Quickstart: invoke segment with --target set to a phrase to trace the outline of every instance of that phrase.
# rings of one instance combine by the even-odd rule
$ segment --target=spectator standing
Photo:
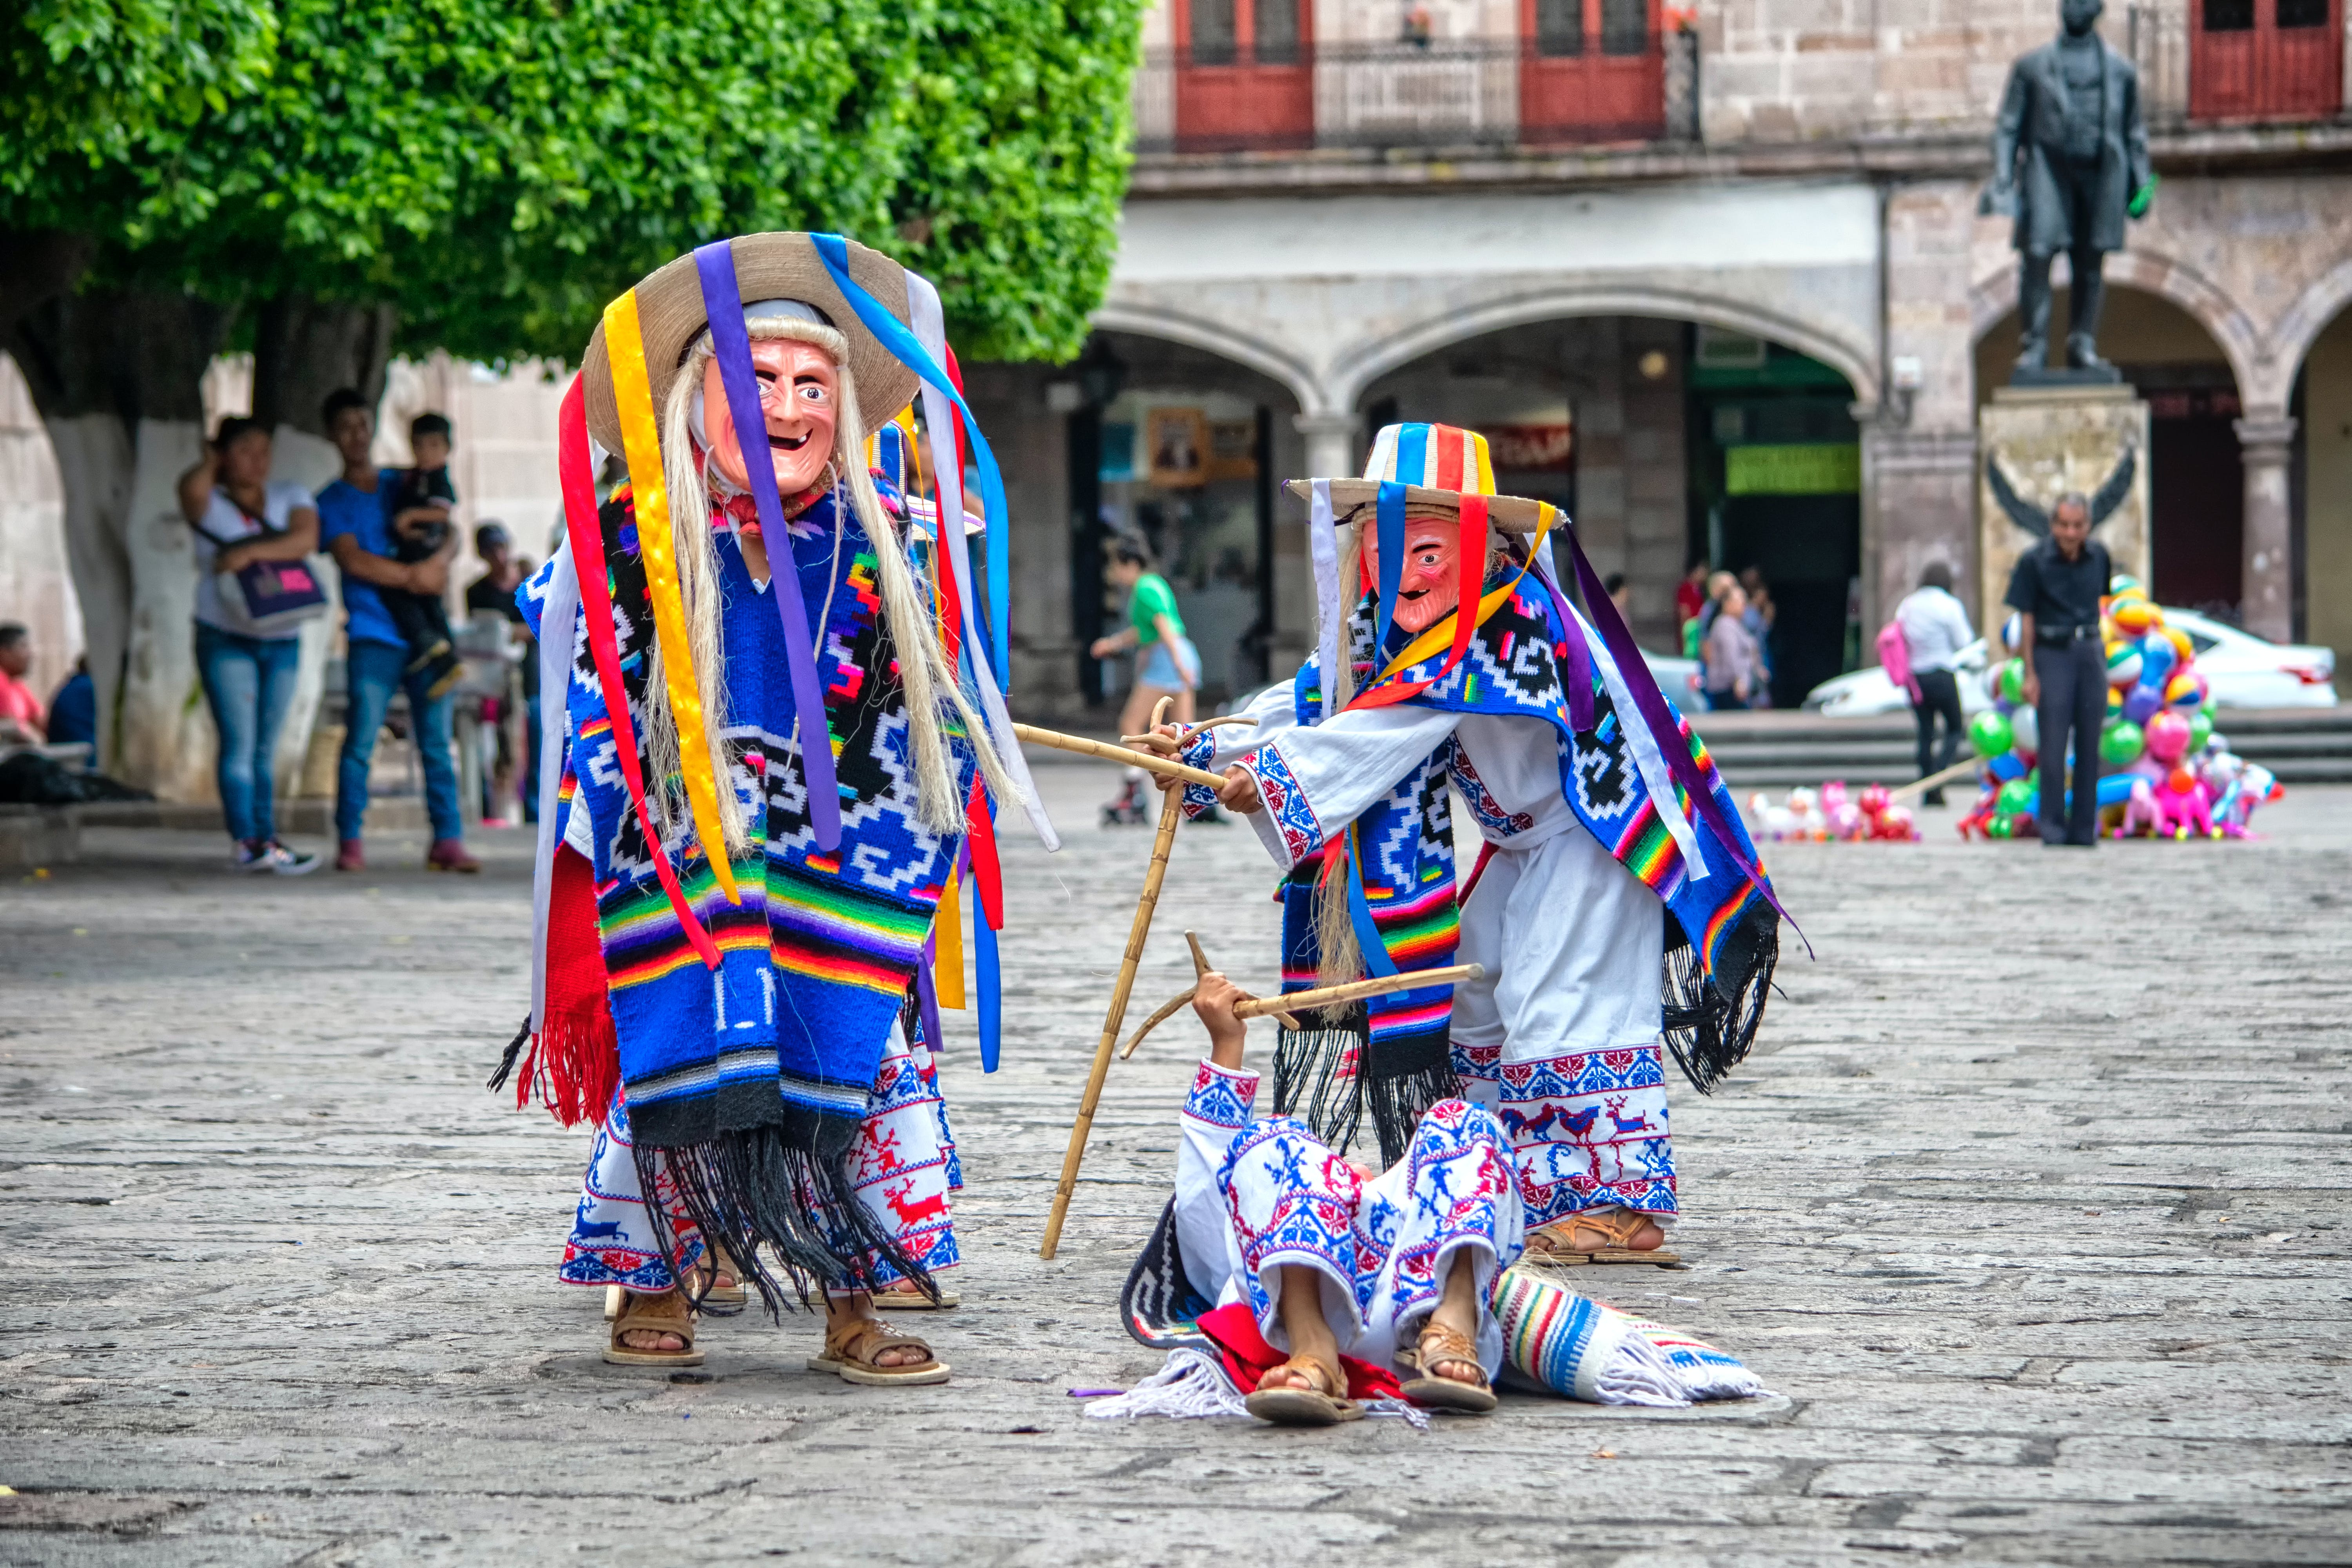
[[[1748,709],[1756,695],[1762,669],[1760,655],[1744,614],[1748,607],[1744,591],[1735,580],[1726,589],[1708,628],[1706,642],[1705,687],[1711,710],[1735,710]]]
[[[1708,601],[1706,587],[1709,572],[1708,562],[1702,559],[1693,562],[1676,587],[1675,599],[1678,627],[1697,619]]]
[[[89,767],[96,769],[97,710],[94,684],[85,655],[78,658],[73,671],[51,699],[47,725],[48,740],[55,744],[87,744],[92,747]]]
[[[201,685],[219,734],[216,779],[236,869],[299,876],[317,868],[318,857],[291,850],[279,840],[275,828],[273,755],[277,734],[294,693],[299,658],[299,629],[266,636],[240,631],[222,596],[218,577],[258,562],[299,562],[319,548],[319,517],[309,493],[298,485],[268,480],[274,447],[268,429],[252,418],[225,418],[202,459],[179,478],[177,501],[195,533],[195,648]]]
[[[1141,734],[1160,697],[1173,697],[1171,715],[1175,722],[1191,724],[1201,671],[1197,651],[1187,637],[1171,585],[1156,569],[1148,550],[1138,542],[1117,542],[1105,570],[1106,579],[1127,593],[1129,625],[1116,634],[1097,639],[1089,650],[1097,659],[1133,648],[1138,654],[1135,678],[1120,717],[1121,735]],[[1127,819],[1140,821],[1144,776],[1141,769],[1130,769],[1120,795],[1105,809]]]
[[[392,493],[384,504],[391,520],[394,560],[413,566],[443,557],[455,535],[450,516],[457,500],[447,472],[452,427],[446,416],[429,411],[411,420],[412,468],[391,475]],[[444,597],[380,584],[376,592],[404,641],[410,657],[404,674],[425,676],[428,700],[450,692],[464,676],[463,666],[454,648]]]
[[[39,698],[23,678],[31,668],[33,651],[27,628],[19,623],[0,623],[0,743],[30,744],[42,742],[47,737],[46,717]]]
[[[1953,578],[1949,567],[1936,562],[1923,570],[1917,588],[1898,605],[1895,617],[1902,635],[1912,680],[1919,775],[1923,778],[1953,765],[1964,726],[1956,666],[1957,655],[1976,637],[1963,605],[1952,593]],[[1924,805],[1940,806],[1946,803],[1940,784],[1925,795]],[[1937,720],[1943,728],[1939,752],[1933,744]]]
[[[509,677],[509,691],[520,689],[528,732],[519,749],[510,715],[500,710],[496,721],[497,756],[484,814],[486,818],[507,818],[503,805],[520,793],[523,822],[537,822],[537,781],[541,710],[538,660],[531,649],[530,628],[515,597],[526,572],[512,553],[512,538],[501,522],[487,520],[474,531],[475,551],[487,569],[466,588],[467,616],[485,616],[505,619],[524,650],[518,679]],[[514,766],[519,753],[528,759],[526,776],[517,784]]]
[[[2100,732],[2105,714],[2107,676],[2100,628],[2100,603],[2111,581],[2113,566],[2105,547],[2090,540],[2089,504],[2081,493],[2069,493],[2053,508],[2048,536],[2018,558],[2004,602],[2021,615],[2021,642],[2028,651],[2022,681],[2024,700],[2036,708],[2038,732],[2039,831],[2045,847],[2095,847]],[[2074,745],[2071,801],[2064,799],[2065,766],[2070,734]]]
[[[1633,611],[1629,581],[1626,573],[1611,573],[1604,580],[1604,591],[1622,619],[1630,626]]]
[[[397,560],[389,504],[396,471],[377,469],[369,456],[373,436],[373,409],[357,392],[343,388],[329,395],[323,410],[328,431],[343,460],[343,474],[317,497],[323,538],[341,572],[341,594],[347,619],[347,728],[339,761],[336,813],[339,871],[364,870],[362,835],[373,749],[395,688],[408,691],[411,732],[422,763],[433,842],[425,858],[428,869],[474,872],[480,867],[464,847],[457,774],[451,751],[452,695],[430,696],[430,671],[409,675],[407,643],[378,592],[383,588],[437,596],[446,589],[451,538],[433,558],[409,563]]]
[[[1743,618],[1758,650],[1759,670],[1752,706],[1767,709],[1774,705],[1770,684],[1777,662],[1773,651],[1777,609],[1760,569],[1752,565],[1740,573],[1738,582],[1748,601]]]

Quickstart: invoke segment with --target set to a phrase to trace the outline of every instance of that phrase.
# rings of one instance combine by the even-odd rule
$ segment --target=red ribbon
[[[565,516],[593,658],[610,720],[623,776],[660,881],[689,942],[709,969],[720,966],[719,951],[689,906],[650,816],[636,741],[620,668],[602,527],[598,513],[584,415],[583,382],[577,374],[562,403],[559,422],[559,467]]]

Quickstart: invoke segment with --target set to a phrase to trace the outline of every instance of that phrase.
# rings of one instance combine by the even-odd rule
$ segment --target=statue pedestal
[[[2011,385],[1997,389],[1978,420],[1980,619],[1998,649],[2000,625],[2011,612],[2001,604],[2015,561],[2040,537],[2014,520],[1995,489],[1992,469],[1998,465],[2013,497],[2045,521],[2061,496],[2076,490],[2094,500],[2094,538],[2107,548],[2116,571],[2150,584],[2152,572],[2149,516],[2149,408],[2127,384],[2077,384]],[[2101,516],[2100,502],[2111,500],[2113,508]]]

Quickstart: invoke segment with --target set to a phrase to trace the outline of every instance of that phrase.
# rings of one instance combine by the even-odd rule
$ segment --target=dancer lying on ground
[[[1420,1116],[1405,1155],[1383,1173],[1349,1163],[1297,1119],[1253,1117],[1259,1075],[1243,1067],[1247,1025],[1234,1011],[1245,994],[1213,971],[1201,978],[1192,1005],[1210,1033],[1211,1054],[1199,1069],[1181,1117],[1174,1216],[1191,1283],[1213,1301],[1249,1301],[1265,1340],[1290,1358],[1268,1373],[1246,1401],[1251,1414],[1277,1424],[1322,1426],[1356,1417],[1339,1354],[1407,1372],[1406,1397],[1431,1407],[1484,1415],[1496,1405],[1490,1382],[1503,1365],[1503,1339],[1486,1302],[1493,1279],[1521,1250],[1522,1216],[1507,1135],[1491,1113],[1457,1099],[1438,1102]]]

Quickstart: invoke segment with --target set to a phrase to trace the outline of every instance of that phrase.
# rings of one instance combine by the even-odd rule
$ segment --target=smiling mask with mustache
[[[754,339],[750,348],[765,417],[766,434],[779,494],[793,497],[816,483],[834,450],[838,407],[837,369],[823,348],[793,339]],[[712,463],[728,482],[740,489],[748,487],[748,478],[715,358],[704,367],[701,415]]]
[[[1404,534],[1406,552],[1401,574],[1393,618],[1395,625],[1409,634],[1420,634],[1458,605],[1461,523],[1452,516],[1409,517]],[[1375,584],[1379,581],[1377,529],[1367,525],[1363,530],[1365,567]]]

